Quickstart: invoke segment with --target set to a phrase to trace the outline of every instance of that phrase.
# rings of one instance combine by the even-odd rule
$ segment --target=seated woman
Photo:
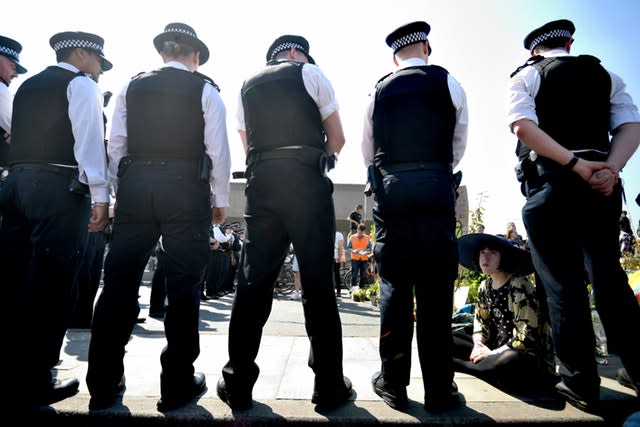
[[[469,336],[454,334],[454,364],[456,371],[473,375],[505,391],[520,392],[550,387],[556,383],[555,362],[551,342],[549,323],[541,320],[547,316],[540,316],[536,289],[527,276],[534,272],[529,252],[518,248],[503,238],[483,233],[463,235],[459,240],[460,264],[471,270],[483,273],[489,277],[480,284],[477,296],[477,303],[474,311],[473,334]]]

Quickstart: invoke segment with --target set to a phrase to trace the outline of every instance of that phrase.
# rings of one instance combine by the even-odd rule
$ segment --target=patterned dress
[[[488,279],[482,282],[478,290],[477,301],[474,317],[474,324],[473,335],[479,334],[483,337],[483,341],[490,349],[495,349],[505,345],[515,350],[521,351],[538,356],[541,368],[551,373],[555,373],[555,362],[552,345],[550,324],[546,321],[540,319],[538,301],[535,288],[527,276],[513,276],[507,283],[498,289],[491,289],[492,279]]]

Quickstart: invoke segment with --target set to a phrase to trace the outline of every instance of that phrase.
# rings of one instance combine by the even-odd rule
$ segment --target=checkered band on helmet
[[[529,49],[531,50],[541,43],[547,40],[557,38],[571,38],[572,34],[569,30],[565,29],[555,29],[545,33],[538,36],[531,41]]]
[[[292,48],[303,51],[304,53],[304,47],[296,43],[290,42],[286,42],[279,45],[274,48],[271,54],[270,60],[273,60],[280,52],[288,50]]]
[[[426,32],[415,32],[406,35],[396,40],[392,43],[391,47],[394,51],[394,52],[408,45],[428,40]]]
[[[16,59],[19,55],[19,52],[13,49],[11,49],[5,46],[0,46],[0,54],[8,55],[12,57],[16,57]]]
[[[53,44],[52,48],[56,51],[67,48],[80,48],[93,50],[103,54],[103,49],[101,45],[95,42],[79,39],[67,39],[65,40],[61,40]]]
[[[163,31],[166,33],[181,33],[186,34],[195,38],[197,38],[197,36],[195,32],[183,27],[168,27]]]

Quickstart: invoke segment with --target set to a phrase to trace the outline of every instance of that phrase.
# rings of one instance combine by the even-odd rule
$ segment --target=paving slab
[[[379,368],[378,341],[379,311],[368,302],[352,302],[345,291],[339,305],[343,328],[344,372],[353,382],[354,393],[349,403],[329,413],[319,413],[310,401],[313,387],[313,373],[307,365],[309,342],[305,332],[301,303],[282,296],[274,299],[271,317],[266,325],[257,361],[262,371],[253,391],[254,406],[249,411],[233,412],[216,396],[215,385],[227,360],[227,334],[232,295],[202,303],[200,336],[201,353],[195,364],[196,369],[205,373],[209,389],[198,401],[166,414],[156,411],[156,405],[160,392],[160,353],[165,344],[162,321],[148,317],[135,326],[124,360],[127,389],[121,404],[104,411],[88,412],[89,396],[85,381],[90,330],[72,329],[67,333],[56,372],[60,378],[75,377],[82,381],[77,395],[52,405],[17,414],[5,414],[6,426],[20,425],[27,420],[36,421],[38,425],[56,421],[69,426],[237,425],[247,426],[324,424],[339,425],[488,425],[500,424],[519,425],[571,424],[576,425],[620,425],[627,416],[640,408],[633,391],[616,383],[615,373],[621,362],[615,355],[610,355],[608,364],[601,365],[603,412],[598,415],[588,414],[565,404],[554,392],[524,397],[507,394],[484,382],[466,374],[457,373],[455,377],[463,404],[460,408],[441,414],[430,414],[423,409],[423,390],[415,342],[413,346],[411,381],[408,391],[410,406],[406,412],[392,410],[372,391],[370,378]],[[147,281],[140,289],[141,317],[147,317],[149,286]]]

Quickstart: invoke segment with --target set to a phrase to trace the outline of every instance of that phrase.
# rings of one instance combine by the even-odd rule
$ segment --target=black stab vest
[[[599,59],[588,55],[566,56],[545,58],[532,65],[537,68],[541,76],[541,85],[535,99],[536,111],[539,121],[539,127],[548,134],[557,142],[569,150],[580,150],[591,149],[608,152],[609,148],[610,106],[611,81],[609,73],[601,66]],[[531,150],[518,140],[517,152],[519,159],[525,158]]]
[[[451,164],[453,160],[452,142],[456,121],[456,111],[452,101],[448,86],[448,72],[443,68],[436,66],[415,66],[397,71],[381,79],[376,86],[375,102],[373,116],[373,132],[375,144],[374,162],[377,166],[413,162],[431,162],[446,165]]]
[[[302,73],[303,63],[287,62],[272,62],[257,74],[249,79],[244,83],[241,91],[244,110],[247,139],[250,150],[265,151],[287,146],[300,145],[313,147],[324,151],[325,137],[321,116],[317,105],[305,89]]]
[[[14,99],[13,107],[12,130],[10,149],[10,163],[52,163],[70,165],[78,165],[73,152],[74,140],[68,112],[69,105],[67,95],[67,88],[72,79],[86,75],[81,72],[75,73],[69,70],[56,66],[50,66],[38,74],[28,79],[19,87]]]
[[[200,160],[205,151],[204,140],[204,121],[202,107],[202,94],[205,80],[191,72],[170,67],[166,67],[151,72],[139,74],[129,84],[126,96],[127,113],[128,153],[132,157],[146,159],[186,159]]]

